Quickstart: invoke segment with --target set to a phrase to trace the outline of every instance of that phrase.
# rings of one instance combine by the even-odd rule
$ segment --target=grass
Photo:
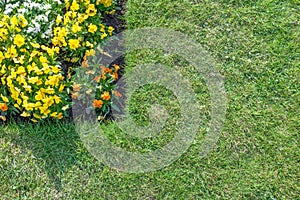
[[[197,41],[219,62],[218,69],[225,78],[225,84],[228,100],[226,122],[220,138],[214,151],[200,161],[198,157],[203,134],[205,134],[209,117],[209,96],[204,82],[194,71],[192,66],[183,68],[181,73],[190,81],[199,101],[208,106],[203,109],[204,118],[196,139],[187,152],[171,165],[158,171],[136,174],[122,173],[109,168],[98,161],[86,150],[71,122],[45,122],[34,125],[23,123],[13,123],[0,127],[0,199],[216,199],[299,199],[299,138],[300,88],[299,84],[300,70],[300,20],[299,8],[300,4],[298,0],[275,1],[265,0],[255,1],[221,0],[206,1],[168,0],[130,0],[127,4],[126,22],[129,29],[144,27],[163,27],[181,31]],[[136,96],[142,103],[132,102],[131,112],[138,123],[147,125],[148,119],[145,111],[148,105],[159,102],[171,111],[172,116],[163,134],[152,140],[133,139],[121,133],[113,123],[106,125],[107,135],[115,144],[128,150],[146,152],[153,150],[169,141],[176,126],[178,104],[168,90],[154,86],[141,88]],[[126,56],[127,70],[143,63],[163,63],[171,66],[175,63],[181,66],[189,66],[184,59],[166,55],[159,51],[142,50],[131,53]]]

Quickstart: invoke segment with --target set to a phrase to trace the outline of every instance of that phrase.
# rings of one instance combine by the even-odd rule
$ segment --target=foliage
[[[70,91],[73,85],[71,77],[74,73],[71,69],[81,66],[84,57],[95,55],[95,47],[99,45],[107,37],[112,35],[114,28],[105,26],[101,21],[106,13],[114,12],[114,3],[110,0],[75,0],[71,1],[49,0],[45,1],[37,0],[26,0],[22,1],[1,2],[0,41],[0,79],[1,77],[0,105],[1,119],[5,120],[8,113],[30,118],[34,123],[43,118],[51,117],[60,119],[67,115],[67,111],[71,104]],[[68,70],[63,69],[64,62],[71,63]]]

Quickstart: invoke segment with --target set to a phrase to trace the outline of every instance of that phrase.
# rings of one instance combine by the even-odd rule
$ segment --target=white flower
[[[52,32],[51,29],[48,29],[47,31],[43,33],[41,37],[44,38],[48,38],[52,36]]]
[[[44,14],[47,16],[50,14],[51,10],[49,10]]]
[[[20,8],[22,9],[18,9],[18,13],[23,14],[27,12],[28,12],[28,10],[24,8]]]
[[[8,8],[6,9],[5,9],[4,13],[5,15],[9,15],[13,10],[12,8]]]
[[[48,22],[48,18],[45,16],[43,15],[39,15],[35,17],[35,20],[38,21],[43,21]]]
[[[32,27],[29,27],[26,32],[29,33],[34,33],[35,31],[36,30]]]
[[[43,6],[43,8],[44,10],[48,10],[52,8],[50,4],[47,4]]]

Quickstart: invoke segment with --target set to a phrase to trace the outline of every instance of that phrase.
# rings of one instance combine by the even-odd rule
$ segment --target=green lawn
[[[66,121],[58,123],[45,122],[36,124],[14,123],[0,127],[0,199],[216,199],[300,199],[299,170],[300,92],[300,0],[268,0],[252,1],[230,0],[193,0],[129,0],[125,17],[128,29],[147,27],[159,27],[170,28],[185,33],[202,45],[219,63],[216,67],[224,77],[227,96],[227,113],[224,128],[214,151],[204,158],[199,159],[202,137],[206,132],[209,119],[209,96],[204,82],[195,71],[184,59],[170,55],[166,56],[160,51],[143,50],[129,53],[126,57],[127,70],[143,63],[161,63],[171,66],[175,64],[183,67],[181,73],[190,81],[199,101],[208,105],[202,111],[204,115],[203,122],[195,141],[182,157],[169,166],[158,171],[137,174],[123,173],[109,168],[98,161],[86,150],[72,123]],[[165,104],[173,117],[159,137],[150,140],[132,139],[118,130],[113,122],[104,126],[108,137],[117,145],[128,150],[145,152],[155,149],[169,141],[176,127],[176,121],[180,116],[177,111],[179,107],[175,97],[169,91],[157,86],[143,87],[135,95],[143,104],[132,101],[131,112],[138,123],[147,124],[147,116],[143,112],[150,103],[159,102]]]

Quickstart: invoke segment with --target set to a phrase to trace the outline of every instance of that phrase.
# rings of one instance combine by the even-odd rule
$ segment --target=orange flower
[[[96,73],[92,70],[90,70],[85,73],[87,74],[91,74],[91,75]]]
[[[102,73],[105,73],[103,74],[108,73],[112,72],[112,69],[108,68],[104,66],[100,66]]]
[[[81,85],[79,84],[74,83],[73,86],[73,91],[77,92],[81,90]]]
[[[72,99],[77,99],[79,95],[79,93],[77,92],[75,93],[74,93],[71,95]]]
[[[120,68],[119,65],[115,64],[113,64],[113,66],[117,72]]]
[[[8,110],[8,108],[6,104],[7,103],[0,103],[0,110],[3,111],[3,112]]]
[[[114,94],[118,97],[122,97],[122,95],[119,91],[115,90],[114,89]]]
[[[109,100],[110,99],[110,95],[109,92],[105,91],[101,96],[102,99],[105,100]]]
[[[119,74],[115,73],[111,75],[112,78],[116,80],[118,79],[118,75]]]
[[[88,60],[84,60],[82,63],[82,67],[85,67],[83,68],[88,67],[89,67]]]
[[[99,83],[100,82],[100,78],[102,77],[99,76],[95,76],[93,80]]]
[[[104,101],[100,100],[95,99],[94,102],[94,107],[97,108],[101,108],[103,104],[103,102]]]

